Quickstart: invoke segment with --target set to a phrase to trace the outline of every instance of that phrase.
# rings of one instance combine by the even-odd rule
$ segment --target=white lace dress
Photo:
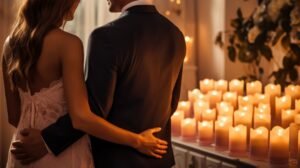
[[[21,101],[21,116],[19,124],[17,129],[13,137],[12,142],[21,138],[19,132],[20,131],[25,128],[34,128],[42,130],[54,122],[66,113],[66,100],[65,102],[63,83],[61,79],[52,83],[49,88],[45,88],[38,92],[33,95],[20,89],[19,90]],[[94,168],[90,146],[89,139],[87,135],[86,135],[72,145],[59,155],[57,157],[49,153],[41,159],[29,165],[23,166],[18,162],[10,152],[8,157],[7,168]]]

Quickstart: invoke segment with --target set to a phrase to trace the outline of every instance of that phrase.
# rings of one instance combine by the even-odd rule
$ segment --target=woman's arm
[[[12,89],[12,88],[9,81],[8,72],[5,57],[7,56],[5,55],[9,49],[8,42],[9,44],[9,39],[8,37],[3,47],[2,62],[2,67],[5,92],[6,102],[7,106],[8,118],[9,123],[15,127],[19,126],[18,125],[21,113],[20,104],[20,99],[19,94],[17,89]]]
[[[70,114],[74,128],[81,130],[87,133],[102,139],[115,143],[130,146],[136,149],[145,154],[160,158],[162,154],[166,153],[167,142],[161,140],[153,136],[152,134],[161,130],[158,128],[148,130],[140,134],[136,134],[117,127],[91,112],[90,107],[88,101],[88,97],[86,89],[84,80],[83,65],[83,47],[80,39],[74,37],[67,43],[69,47],[66,47],[65,52],[62,57],[63,82],[64,82],[65,93]]]

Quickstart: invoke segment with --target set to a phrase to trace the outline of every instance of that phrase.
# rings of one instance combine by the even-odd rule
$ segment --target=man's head
[[[111,12],[121,12],[122,8],[127,5],[127,4],[131,2],[135,1],[137,0],[108,0],[109,6],[110,13]]]

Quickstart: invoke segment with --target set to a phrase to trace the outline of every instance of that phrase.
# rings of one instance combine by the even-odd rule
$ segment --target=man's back
[[[184,38],[181,32],[170,22],[158,13],[154,6],[136,6],[131,8],[119,19],[105,26],[95,30],[91,36],[91,42],[98,38],[102,42],[90,46],[89,72],[88,76],[87,85],[90,97],[91,107],[92,111],[102,111],[108,121],[122,128],[138,133],[150,128],[157,127],[161,127],[163,131],[155,136],[167,140],[171,145],[170,138],[170,118],[176,107],[179,99],[182,65],[185,54],[185,49]],[[156,159],[145,156],[128,147],[114,144],[91,137],[94,158],[96,167],[115,168],[123,167],[134,168],[164,168],[173,166],[174,162],[171,146],[169,146],[168,153],[163,156],[163,159]],[[103,75],[96,76],[95,73],[101,69]],[[98,88],[110,88],[105,90],[98,89]],[[94,85],[98,82],[98,86]]]

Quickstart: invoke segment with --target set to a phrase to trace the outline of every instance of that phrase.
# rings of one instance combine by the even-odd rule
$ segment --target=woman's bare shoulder
[[[45,38],[46,42],[49,42],[55,45],[59,45],[65,47],[71,46],[75,44],[79,44],[82,45],[82,42],[80,38],[73,34],[67,32],[60,29],[53,29],[47,34]]]

